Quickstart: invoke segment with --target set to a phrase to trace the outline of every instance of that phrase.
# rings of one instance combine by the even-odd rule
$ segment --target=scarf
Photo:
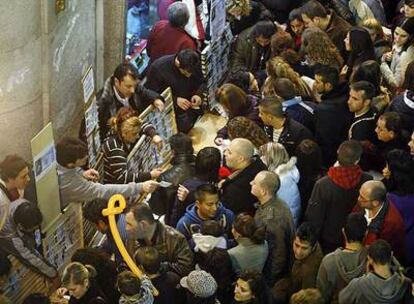
[[[334,166],[329,169],[328,174],[328,175],[335,184],[340,187],[347,190],[354,188],[359,182],[362,174],[362,172],[361,168],[357,165],[355,165],[348,167],[344,167],[340,166],[336,167]]]

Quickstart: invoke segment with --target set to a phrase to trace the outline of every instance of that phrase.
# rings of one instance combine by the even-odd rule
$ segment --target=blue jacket
[[[176,229],[184,235],[187,239],[187,240],[191,238],[193,233],[196,233],[200,231],[200,226],[204,220],[199,217],[196,210],[196,204],[194,203],[187,207],[185,215],[180,219],[177,225]],[[215,218],[212,220],[218,221],[225,232],[230,232],[234,218],[234,214],[231,210],[227,209],[220,203],[219,204]]]

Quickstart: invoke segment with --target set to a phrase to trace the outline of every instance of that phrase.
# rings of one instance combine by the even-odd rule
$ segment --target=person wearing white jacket
[[[280,187],[277,192],[277,196],[286,203],[291,211],[295,225],[297,227],[301,212],[301,200],[298,185],[300,178],[300,173],[296,166],[297,157],[289,157],[289,156],[285,148],[282,144],[270,142],[264,145],[259,148],[259,154],[263,162],[267,165],[269,170],[274,172],[279,176],[280,182]]]

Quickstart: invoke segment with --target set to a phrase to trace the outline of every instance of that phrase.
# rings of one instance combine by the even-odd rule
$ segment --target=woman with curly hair
[[[230,120],[227,124],[229,139],[240,138],[245,138],[251,141],[254,145],[257,148],[269,142],[269,139],[264,130],[258,126],[255,122],[247,118],[242,116],[238,116]]]
[[[301,75],[304,75],[312,77],[313,75],[311,70],[305,65],[301,63],[302,59],[300,55],[296,50],[295,42],[291,34],[285,31],[279,30],[272,36],[271,41],[271,57],[279,56],[283,58],[293,69]]]
[[[301,96],[305,100],[313,100],[313,93],[311,89],[307,84],[293,68],[280,56],[272,57],[266,64],[266,69],[268,76],[264,84],[262,89],[262,93],[265,97],[274,96],[275,94],[273,87],[272,81],[278,78],[287,78],[292,81],[296,89],[297,95]]]
[[[335,68],[339,70],[342,68],[344,62],[338,50],[329,37],[325,32],[316,27],[306,29],[303,33],[302,38],[302,45],[301,49],[304,54],[307,61],[310,66],[313,66],[318,63],[324,65],[330,66]]]

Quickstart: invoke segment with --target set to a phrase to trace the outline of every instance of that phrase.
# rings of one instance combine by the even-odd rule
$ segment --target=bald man
[[[273,286],[277,281],[289,273],[291,264],[293,260],[292,244],[294,236],[294,221],[290,210],[286,203],[278,198],[276,194],[280,186],[280,179],[276,173],[269,171],[260,171],[251,182],[251,193],[257,198],[259,205],[254,217],[256,224],[260,226],[265,226],[267,232],[266,237],[269,247],[269,255],[264,268],[264,274],[269,286]]]
[[[387,199],[387,191],[384,184],[380,181],[371,180],[364,183],[360,188],[358,200],[358,204],[354,209],[354,211],[363,212],[368,224],[368,232],[364,242],[365,245],[370,245],[378,239],[384,239],[391,245],[394,255],[400,262],[404,262],[405,250],[405,228],[403,220],[400,214],[392,202]]]
[[[236,214],[243,212],[247,212],[253,216],[255,212],[254,204],[257,200],[255,196],[251,194],[251,187],[250,183],[259,172],[267,169],[264,163],[260,159],[259,157],[254,155],[254,145],[249,140],[242,138],[237,138],[232,140],[230,144],[224,153],[227,167],[233,172],[227,179],[220,183],[221,193],[220,198],[222,203]]]

